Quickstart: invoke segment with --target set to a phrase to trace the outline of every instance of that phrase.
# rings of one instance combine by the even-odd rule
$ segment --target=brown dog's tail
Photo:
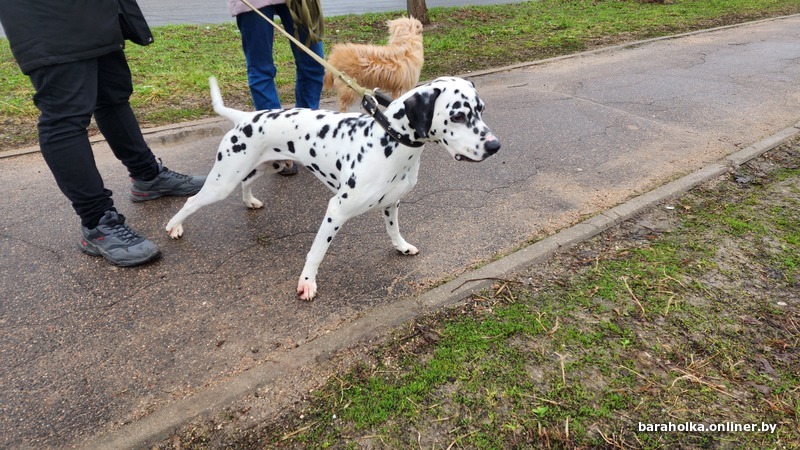
[[[323,88],[326,89],[332,89],[333,87],[334,79],[333,75],[330,71],[326,70],[323,81]]]

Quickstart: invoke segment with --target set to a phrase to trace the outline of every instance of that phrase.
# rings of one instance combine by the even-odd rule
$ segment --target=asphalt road
[[[165,199],[137,205],[127,201],[128,177],[102,142],[95,146],[98,163],[123,215],[162,248],[163,257],[151,266],[122,270],[77,252],[78,223],[37,153],[2,159],[0,183],[5,189],[0,213],[0,448],[86,446],[90,448],[141,448],[197,414],[218,413],[226,403],[249,397],[264,410],[279,410],[320,377],[333,355],[380,336],[392,325],[461,298],[482,284],[463,281],[506,275],[541,251],[525,245],[593,216],[592,220],[547,239],[552,250],[584,236],[603,222],[636,212],[627,201],[681,177],[714,164],[716,174],[726,171],[722,159],[781,131],[785,137],[800,132],[800,15],[708,32],[618,47],[470,77],[488,106],[484,118],[504,145],[498,154],[479,164],[456,163],[437,145],[426,146],[418,186],[401,204],[400,223],[405,238],[421,250],[414,258],[395,254],[379,213],[367,214],[348,223],[337,236],[319,270],[319,297],[313,302],[297,301],[293,289],[331,193],[306,171],[293,178],[264,177],[254,192],[268,204],[263,211],[247,211],[237,194],[190,217],[183,240],[171,242],[162,228],[184,199]],[[205,174],[212,164],[218,143],[229,123],[208,120],[192,127],[148,133],[148,141],[168,167],[181,171]]]

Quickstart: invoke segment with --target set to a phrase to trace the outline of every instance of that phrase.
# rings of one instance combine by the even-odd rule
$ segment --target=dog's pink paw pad
[[[298,283],[297,292],[301,300],[312,300],[316,294],[317,290],[317,287],[315,282],[305,280]]]
[[[183,230],[182,225],[176,225],[178,226],[170,227],[172,228],[168,227],[166,229],[169,235],[172,239],[179,239],[183,234]]]

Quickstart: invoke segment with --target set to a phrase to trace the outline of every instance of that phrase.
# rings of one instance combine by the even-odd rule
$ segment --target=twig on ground
[[[466,280],[450,291],[452,293],[459,289],[466,284],[471,282],[492,280],[495,281],[500,281],[506,283],[511,283],[522,284],[520,281],[510,280],[494,277],[486,277],[482,278],[478,278],[470,279]]]
[[[627,281],[627,277],[623,276],[619,278],[623,281],[623,282],[630,295],[635,302],[639,307],[641,311],[642,315],[645,320],[648,320],[643,306],[630,287]]]
[[[300,428],[290,433],[284,435],[281,439],[281,441],[287,440],[288,439],[309,429],[316,425],[319,421],[315,421],[310,424]]]

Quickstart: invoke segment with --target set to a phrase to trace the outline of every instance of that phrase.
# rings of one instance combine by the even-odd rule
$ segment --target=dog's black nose
[[[500,141],[495,139],[496,140],[487,141],[484,146],[485,150],[489,155],[493,155],[498,152],[501,146],[501,145]]]

